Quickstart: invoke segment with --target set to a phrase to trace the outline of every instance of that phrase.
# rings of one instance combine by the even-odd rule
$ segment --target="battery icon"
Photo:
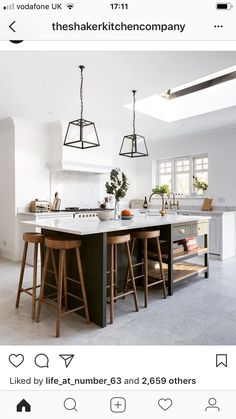
[[[230,3],[217,3],[216,5],[216,9],[219,10],[231,10],[233,7],[234,6]]]

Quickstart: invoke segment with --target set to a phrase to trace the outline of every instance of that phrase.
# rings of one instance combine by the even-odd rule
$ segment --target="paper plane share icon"
[[[68,367],[73,359],[74,357],[74,355],[72,354],[60,354],[59,356],[64,360],[66,368],[68,368]]]

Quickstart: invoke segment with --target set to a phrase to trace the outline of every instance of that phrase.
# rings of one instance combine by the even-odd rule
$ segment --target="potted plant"
[[[156,194],[162,194],[160,195],[168,194],[170,193],[169,186],[166,184],[162,185],[156,185],[156,187],[152,189],[152,192]]]
[[[118,168],[111,170],[110,177],[110,182],[106,182],[105,186],[106,188],[106,192],[109,194],[114,196],[115,200],[114,219],[118,219],[118,213],[117,215],[118,209],[118,204],[121,199],[124,198],[127,192],[129,184],[128,184],[126,175]]]
[[[194,188],[198,191],[202,191],[203,196],[204,194],[208,189],[208,184],[206,182],[198,180],[199,179],[195,176],[193,176],[193,184]]]

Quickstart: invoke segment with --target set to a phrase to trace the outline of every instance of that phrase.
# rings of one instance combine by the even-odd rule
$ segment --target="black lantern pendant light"
[[[83,119],[83,72],[85,67],[82,65],[79,67],[81,71],[80,97],[81,105],[81,110],[80,119],[69,122],[64,142],[64,145],[76,148],[83,149],[95,147],[100,146],[100,145],[95,125],[93,122]]]
[[[125,136],[123,139],[119,155],[128,157],[132,158],[149,156],[148,155],[148,153],[146,145],[145,139],[143,136],[136,134],[135,125],[136,113],[135,115],[136,94],[137,90],[132,90],[133,96],[133,134]]]

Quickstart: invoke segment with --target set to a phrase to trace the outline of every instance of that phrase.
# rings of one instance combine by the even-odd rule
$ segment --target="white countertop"
[[[72,212],[65,211],[61,210],[63,211],[56,211],[42,212],[38,212],[22,211],[18,212],[18,215],[21,216],[27,216],[31,218],[42,217],[48,218],[53,217],[60,217],[67,216],[72,217],[74,213]]]
[[[188,209],[180,208],[179,210],[177,209],[169,209],[166,211],[170,214],[175,213],[181,214],[183,213],[204,215],[208,216],[215,215],[222,215],[228,213],[236,213],[236,211],[232,210],[226,210],[228,209],[222,210],[217,210],[203,211],[200,209]],[[153,213],[153,212],[157,212],[158,214],[159,208],[155,209],[154,208],[150,208],[146,211],[148,212],[149,211]],[[144,212],[145,210],[144,210],[140,210]]]
[[[179,209],[181,210],[176,210],[179,211],[181,213],[201,214],[209,214],[210,217],[211,213],[213,215],[222,215],[228,213],[235,213],[235,211],[229,210],[213,210],[215,209],[208,211],[196,210],[189,210]]]
[[[30,221],[22,221],[23,224],[26,224],[40,228],[56,231],[79,235],[86,235],[127,230],[156,226],[161,226],[171,224],[179,224],[205,220],[209,220],[210,216],[186,216],[169,214],[163,217],[159,216],[147,215],[136,217],[130,220],[116,220],[102,221],[91,219],[88,220],[76,218],[54,219],[49,219]]]

